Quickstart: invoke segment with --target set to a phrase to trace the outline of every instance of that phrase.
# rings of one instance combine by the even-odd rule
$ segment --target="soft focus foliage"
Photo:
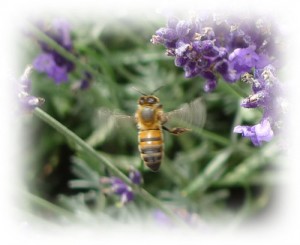
[[[207,84],[207,79],[211,74],[194,77],[194,72],[184,59],[177,58],[175,62],[164,54],[163,47],[154,45],[150,41],[154,32],[165,24],[165,19],[154,17],[105,19],[100,18],[95,21],[77,22],[72,19],[57,22],[54,18],[44,19],[29,25],[26,34],[20,33],[16,47],[21,55],[20,75],[27,64],[33,64],[35,70],[31,75],[33,93],[45,99],[42,109],[87,142],[92,147],[133,181],[133,188],[114,176],[107,167],[35,116],[25,115],[23,121],[24,137],[26,141],[21,169],[24,183],[24,196],[31,214],[40,218],[69,224],[74,221],[104,224],[108,222],[114,223],[150,221],[165,226],[172,226],[172,220],[155,205],[134,192],[140,186],[150,193],[177,217],[192,227],[200,229],[215,221],[230,220],[236,223],[246,217],[250,220],[265,211],[274,198],[274,185],[277,166],[280,161],[280,151],[276,144],[276,138],[260,147],[256,147],[247,139],[240,137],[232,131],[234,127],[243,123],[254,125],[262,116],[259,110],[245,110],[239,106],[243,98],[237,95],[231,88],[231,84],[220,82],[217,87],[215,77],[209,80],[215,82]],[[137,131],[134,124],[127,123],[120,115],[118,120],[113,120],[105,110],[117,115],[125,114],[133,116],[139,94],[132,87],[148,92],[163,86],[156,94],[162,103],[165,111],[176,109],[181,105],[201,96],[206,103],[207,117],[203,130],[195,128],[190,132],[177,137],[164,133],[165,143],[165,154],[161,169],[158,173],[153,173],[143,166],[138,152]],[[262,140],[268,140],[268,124],[264,122],[264,128],[257,126],[234,129],[260,145]],[[235,50],[229,58],[231,66],[238,66],[243,56],[247,56],[249,67],[240,67],[240,70],[250,72],[249,68],[258,58],[253,48],[245,50]],[[199,52],[203,52],[210,63],[216,55],[215,43],[207,41]],[[219,57],[215,67],[221,75],[219,79],[230,79],[229,71],[219,62],[226,62]],[[184,36],[186,32],[186,23],[180,22],[176,24],[177,35]],[[170,30],[160,30],[158,35],[174,39],[178,37]],[[189,50],[189,46],[182,44],[174,53],[179,56]],[[237,81],[239,88],[249,94],[250,87]],[[265,138],[254,137],[262,132],[265,134]],[[186,79],[183,75],[182,69],[175,66],[184,66]],[[207,91],[215,90],[211,93],[205,93],[203,89],[204,83]],[[63,28],[57,29],[58,23],[63,24]],[[169,26],[174,29],[175,24],[169,22]],[[213,35],[208,31],[202,35]]]

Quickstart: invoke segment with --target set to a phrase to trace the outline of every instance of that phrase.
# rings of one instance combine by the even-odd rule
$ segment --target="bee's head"
[[[155,105],[159,103],[159,98],[153,95],[143,95],[145,96],[141,96],[138,101],[138,104],[142,106],[151,106]]]
[[[139,98],[138,103],[139,105],[144,106],[151,106],[159,104],[159,98],[153,95],[153,94],[159,90],[162,86],[156,89],[149,95],[145,94],[147,93],[142,92],[134,87],[132,88],[134,89],[140,93],[143,95]]]

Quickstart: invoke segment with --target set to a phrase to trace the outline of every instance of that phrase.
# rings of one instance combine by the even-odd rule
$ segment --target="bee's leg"
[[[185,128],[174,128],[170,129],[164,126],[162,126],[163,129],[175,135],[179,135],[185,132],[190,131],[191,131],[191,129]]]

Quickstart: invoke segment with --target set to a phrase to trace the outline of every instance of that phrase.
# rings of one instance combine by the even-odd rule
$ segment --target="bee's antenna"
[[[142,92],[136,88],[134,87],[132,87],[132,88],[141,94],[145,96],[147,96],[147,94],[143,92]]]
[[[161,88],[165,86],[166,85],[163,85],[159,87],[154,90],[150,95],[154,95],[154,93],[161,89]]]

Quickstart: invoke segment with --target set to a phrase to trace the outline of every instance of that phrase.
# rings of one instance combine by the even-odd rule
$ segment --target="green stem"
[[[248,97],[248,94],[244,91],[236,84],[230,84],[224,81],[222,81],[219,83],[219,87],[224,90],[225,90],[230,93],[234,95],[236,97],[240,99],[240,98],[244,98]]]
[[[39,108],[36,108],[34,111],[35,116],[36,116],[51,126],[68,139],[75,143],[84,151],[106,166],[115,176],[120,178],[127,184],[133,188],[133,190],[150,203],[161,210],[171,218],[174,222],[178,224],[182,224],[182,222],[167,208],[157,199],[145,190],[136,186],[132,184],[131,180],[112,164],[102,155],[96,151],[89,145],[74,133],[55,119]]]
[[[233,132],[235,126],[241,124],[242,120],[241,109],[242,108],[238,106],[237,108],[237,112],[236,112],[232,126],[231,132]],[[238,134],[236,133],[232,133],[230,138],[230,142],[233,144],[236,144],[238,139]]]
[[[82,150],[87,152],[105,165],[106,165],[106,167],[110,169],[113,174],[119,177],[127,184],[131,184],[131,183],[130,179],[119,170],[112,164],[103,156],[97,152],[90,146],[74,133],[55,119],[45,112],[39,108],[34,109],[34,114],[48,124],[54,128],[68,139],[71,140],[77,144],[81,149]]]
[[[187,196],[192,194],[196,192],[199,194],[203,193],[215,180],[216,178],[222,174],[224,170],[224,166],[231,154],[233,150],[232,148],[225,148],[222,152],[215,157],[207,166],[204,170],[202,174],[198,175],[183,191],[182,189],[182,195]]]

